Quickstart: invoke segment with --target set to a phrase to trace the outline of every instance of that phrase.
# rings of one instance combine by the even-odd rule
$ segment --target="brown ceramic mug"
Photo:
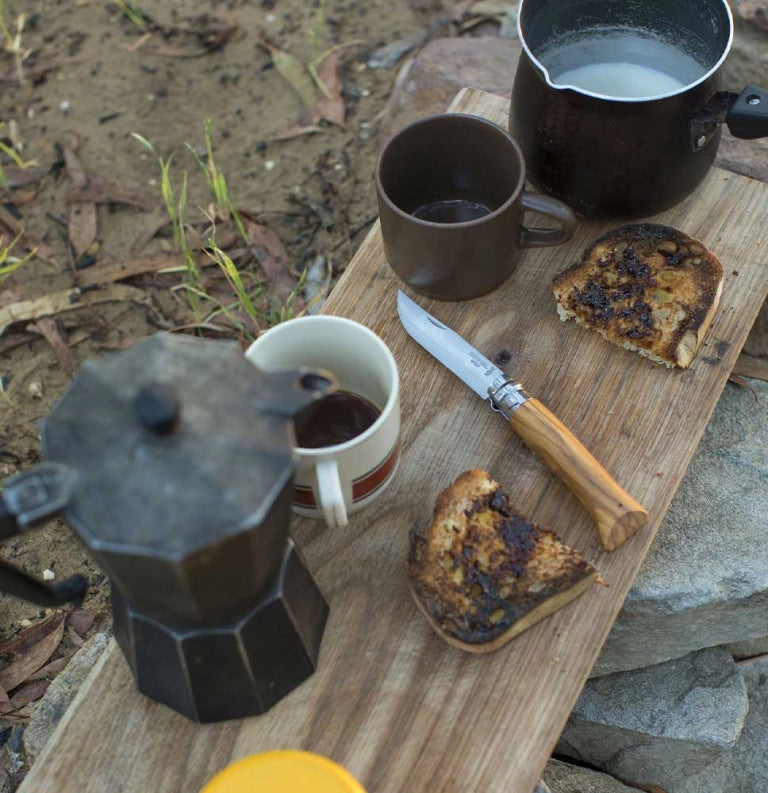
[[[463,114],[440,114],[417,120],[401,129],[389,139],[380,153],[375,174],[380,220],[386,258],[397,275],[414,290],[435,299],[456,301],[478,297],[496,288],[513,273],[523,248],[559,245],[572,237],[577,218],[565,204],[553,198],[524,191],[526,166],[518,143],[501,127],[481,117]],[[559,229],[536,229],[523,226],[523,214],[528,211],[543,213],[559,222]]]

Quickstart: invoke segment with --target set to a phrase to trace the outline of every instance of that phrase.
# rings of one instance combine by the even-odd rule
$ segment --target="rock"
[[[28,755],[33,759],[39,755],[90,671],[106,648],[108,640],[105,633],[98,633],[93,636],[77,651],[65,668],[52,682],[33,714],[24,734],[24,744]]]
[[[749,389],[727,385],[670,507],[593,670],[593,676],[652,665],[709,646],[725,644],[768,635],[768,545],[765,541],[765,517],[768,513],[768,383],[748,379]]]
[[[768,182],[768,140],[763,139],[753,140],[747,140],[735,138],[724,128],[720,146],[715,162],[715,166],[756,179]],[[765,46],[768,48],[768,41]]]
[[[387,69],[392,68],[409,52],[424,42],[434,31],[428,27],[412,32],[404,37],[379,48],[371,54],[367,61],[367,66],[372,69]]]
[[[462,87],[470,86],[509,96],[522,45],[516,40],[490,37],[472,38],[447,38],[433,40],[414,58],[402,67],[384,113],[380,136],[384,139],[405,124],[420,117],[444,111]]]
[[[742,351],[748,355],[758,358],[768,359],[768,300],[763,305],[749,335]]]
[[[749,699],[749,712],[744,729],[736,745],[713,764],[671,789],[668,793],[765,793],[768,789],[768,656],[741,663],[739,667],[747,688]]]
[[[768,72],[768,27],[762,27],[756,12],[748,19],[736,17],[735,34],[731,50],[722,67],[723,86],[725,90],[740,92],[748,84],[765,87],[765,76]]]
[[[571,765],[557,760],[551,759],[544,770],[543,778],[552,793],[642,793],[636,788],[628,787],[611,776],[585,768]]]
[[[588,681],[557,745],[557,752],[597,767],[630,784],[646,788],[655,786],[670,792],[694,773],[714,762],[735,745],[742,731],[748,711],[747,693],[742,676],[728,651],[723,648],[711,648],[667,663]]]
[[[553,793],[543,780],[540,780],[537,784],[533,792],[534,793]]]
[[[768,3],[764,0],[730,0],[729,4],[733,13],[736,25],[740,27],[742,22],[759,29],[768,31]]]
[[[768,655],[768,636],[726,645],[726,648],[735,659],[750,659],[764,655]]]

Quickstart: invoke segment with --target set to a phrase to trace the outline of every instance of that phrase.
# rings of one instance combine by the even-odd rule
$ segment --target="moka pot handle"
[[[63,464],[51,462],[43,462],[6,480],[0,498],[0,540],[8,538],[33,527],[39,523],[62,512],[72,497],[77,479],[76,472]],[[0,591],[46,607],[58,606],[82,596],[86,588],[86,580],[77,574],[53,586],[39,581],[13,565],[0,560]]]

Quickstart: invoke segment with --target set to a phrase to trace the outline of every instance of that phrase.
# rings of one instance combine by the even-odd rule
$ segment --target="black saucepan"
[[[674,205],[690,194],[706,175],[716,156],[723,122],[737,138],[768,137],[768,91],[749,85],[739,94],[721,90],[721,68],[733,41],[733,18],[725,0],[522,0],[517,24],[523,48],[512,92],[510,131],[523,147],[530,181],[541,191],[555,196],[586,217],[631,218],[647,216]]]

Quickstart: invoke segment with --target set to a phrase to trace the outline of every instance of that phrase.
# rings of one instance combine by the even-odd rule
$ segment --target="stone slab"
[[[736,745],[716,762],[675,786],[669,793],[766,793],[768,789],[768,657],[761,657],[738,664],[747,688],[749,699],[749,712],[744,729]]]
[[[608,676],[588,681],[557,744],[557,752],[597,767],[630,784],[645,788],[657,787],[668,792],[703,768],[712,764],[735,745],[741,734],[748,712],[747,692],[742,676],[729,652],[723,648],[711,648],[663,664]]]
[[[725,646],[726,648],[736,660],[750,659],[764,655],[768,655],[768,636],[765,636],[745,641],[733,643]]]
[[[706,647],[768,636],[768,543],[766,539],[766,517],[768,513],[768,383],[749,379],[747,388],[727,385],[659,531],[592,672],[593,676],[655,664]]]
[[[552,758],[548,763],[543,774],[543,778],[552,793],[642,793],[636,788],[627,786],[609,775],[586,768],[572,765]]]
[[[416,57],[406,62],[401,69],[384,113],[380,133],[382,142],[396,130],[415,119],[445,110],[459,91],[468,86],[507,96],[511,94],[512,84],[522,45],[517,40],[489,36],[473,38],[445,38],[433,40],[422,49]]]

